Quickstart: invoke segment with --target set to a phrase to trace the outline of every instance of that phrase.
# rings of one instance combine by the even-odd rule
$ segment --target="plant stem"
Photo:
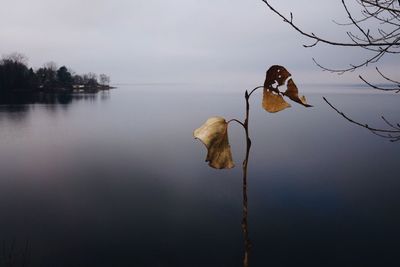
[[[231,123],[232,122],[236,122],[242,126],[244,129],[245,127],[244,123],[243,123],[240,121],[236,119],[232,119],[228,121],[227,124]]]
[[[261,88],[264,88],[264,86],[257,86],[259,87],[255,87],[252,91],[249,92],[251,93],[248,93],[248,97],[249,97],[257,90]]]
[[[250,95],[246,89],[245,95],[246,105],[246,117],[243,125],[245,129],[246,137],[246,155],[242,165],[243,173],[243,207],[242,228],[244,240],[244,248],[243,267],[249,267],[249,256],[251,245],[249,237],[248,228],[248,209],[247,186],[247,169],[249,156],[251,145],[251,141],[249,137],[249,129],[248,125],[249,121],[249,99]]]

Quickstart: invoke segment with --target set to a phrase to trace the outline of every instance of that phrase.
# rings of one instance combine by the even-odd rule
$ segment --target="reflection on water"
[[[68,103],[30,102],[18,105],[0,105],[0,239],[10,246],[14,240],[18,251],[23,251],[28,239],[30,246],[29,266],[242,266],[243,244],[241,224],[242,216],[242,181],[241,168],[225,171],[210,170],[204,162],[203,145],[192,140],[192,131],[206,118],[219,114],[227,118],[241,118],[244,107],[242,94],[219,92],[217,87],[205,91],[192,91],[186,88],[156,87],[126,87],[111,91],[109,96],[74,96]],[[315,107],[307,110],[293,106],[292,110],[272,115],[265,112],[257,100],[252,103],[251,132],[253,143],[248,176],[248,221],[252,243],[250,266],[398,266],[400,204],[398,171],[399,147],[343,120],[323,102],[324,88],[317,88],[314,94],[306,94]],[[398,121],[399,108],[397,99],[385,94],[344,94],[329,94],[329,99],[358,120],[378,124],[382,121],[377,114],[388,114],[390,120]],[[245,148],[243,130],[234,125],[228,130],[235,162],[242,162]]]
[[[46,94],[42,93],[26,94],[28,93],[9,95],[0,95],[0,120],[7,119],[14,121],[22,121],[29,111],[37,105],[42,105],[50,112],[54,112],[60,109],[68,109],[70,105],[74,102],[84,101],[85,102],[95,102],[99,100],[106,101],[110,98],[110,91],[101,91],[103,92],[90,94],[89,93],[75,94]]]
[[[34,93],[30,94],[28,93],[5,95],[1,95],[0,102],[1,107],[21,107],[25,105],[34,104],[62,105],[66,105],[70,104],[74,101],[83,100],[90,101],[94,101],[99,98],[102,100],[107,100],[110,96],[110,91],[102,91],[99,93],[68,93],[62,94]]]

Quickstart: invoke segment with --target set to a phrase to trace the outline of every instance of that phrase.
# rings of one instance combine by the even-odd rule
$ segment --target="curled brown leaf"
[[[293,80],[290,78],[287,83],[287,89],[284,93],[284,95],[288,97],[293,101],[305,106],[306,107],[312,107],[311,105],[307,104],[305,96],[299,96],[297,87]]]
[[[293,101],[298,103],[306,107],[313,107],[306,102],[306,98],[303,96],[299,96],[297,87],[292,78],[290,73],[283,66],[277,65],[273,65],[267,70],[266,74],[266,78],[264,84],[264,89],[263,100],[262,104],[264,109],[269,112],[275,113],[283,110],[291,106],[284,100],[283,96],[287,96],[289,98]],[[286,84],[287,88],[285,92],[280,92],[278,87]]]
[[[284,85],[286,81],[291,75],[283,66],[277,65],[273,65],[267,70],[266,74],[266,78],[264,83],[264,87],[274,91],[277,90],[277,87],[280,86]],[[277,84],[277,86],[276,87],[272,86],[274,85]]]

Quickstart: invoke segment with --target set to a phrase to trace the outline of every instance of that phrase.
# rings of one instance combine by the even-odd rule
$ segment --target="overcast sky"
[[[17,51],[28,56],[30,65],[37,68],[49,61],[68,66],[78,73],[92,72],[110,74],[113,83],[180,82],[240,82],[246,84],[259,84],[263,82],[265,70],[272,64],[281,64],[287,67],[299,82],[316,83],[337,81],[346,82],[358,81],[355,74],[340,76],[323,72],[314,65],[311,58],[315,57],[328,66],[341,66],[362,59],[357,51],[331,49],[321,46],[315,49],[304,49],[301,44],[311,43],[303,38],[270,11],[261,0],[79,0],[60,1],[50,0],[0,0],[0,54],[6,54]],[[343,29],[334,24],[332,20],[345,21],[346,17],[339,0],[275,1],[276,7],[288,14],[292,10],[296,21],[309,30],[327,37],[343,38]],[[386,65],[390,68],[390,59]]]

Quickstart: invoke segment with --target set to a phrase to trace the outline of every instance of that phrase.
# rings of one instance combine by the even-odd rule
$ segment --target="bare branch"
[[[399,45],[398,40],[392,42],[387,40],[386,42],[374,42],[356,43],[350,42],[352,43],[334,41],[323,38],[318,36],[313,33],[308,33],[302,30],[300,27],[293,23],[293,16],[292,14],[290,19],[285,16],[277,10],[270,4],[268,0],[262,0],[269,8],[271,10],[280,17],[293,28],[302,35],[314,40],[317,42],[319,42],[335,46],[356,47],[365,47],[363,46],[371,47],[388,46],[395,45]],[[307,46],[305,47],[310,47],[315,46],[313,45],[311,46]]]
[[[396,1],[380,0],[355,0],[360,5],[363,18],[356,18],[352,13],[344,0],[341,1],[350,23],[340,25],[355,26],[362,35],[361,37],[350,31],[346,32],[348,37],[348,41],[341,42],[323,38],[313,32],[309,33],[301,28],[293,22],[293,14],[290,12],[290,18],[288,18],[272,6],[268,0],[262,0],[273,12],[283,19],[285,23],[289,24],[293,28],[302,35],[314,41],[310,44],[304,44],[303,47],[310,48],[322,43],[334,46],[349,47],[358,47],[374,53],[374,54],[360,63],[356,64],[352,64],[347,68],[334,69],[325,67],[315,61],[316,65],[324,70],[341,74],[346,72],[350,72],[362,67],[377,63],[385,54],[400,54],[400,6]],[[374,31],[365,26],[364,22],[370,21],[379,26]],[[380,23],[386,28],[380,28]]]
[[[350,67],[342,69],[333,69],[325,67],[319,63],[313,58],[314,63],[319,67],[324,70],[327,71],[334,73],[342,74],[346,72],[352,72],[359,68],[366,66],[371,63],[375,63],[381,59],[384,55],[386,51],[387,50],[384,50],[377,53],[377,54],[358,64],[354,65],[355,64],[350,64]]]
[[[395,93],[399,93],[400,91],[400,89],[398,88],[386,88],[379,86],[375,85],[371,83],[366,80],[360,75],[359,78],[365,83],[374,89],[384,91],[394,91]],[[399,87],[398,85],[397,87]]]
[[[351,20],[352,24],[356,26],[362,34],[366,37],[368,42],[371,43],[369,32],[369,28],[367,32],[366,32],[359,26],[358,22],[354,19],[352,15],[348,9],[348,8],[344,0],[342,0],[342,4],[347,14],[349,19]]]
[[[380,1],[374,1],[376,2],[366,0],[362,0],[360,1],[370,5],[378,8],[383,10],[390,11],[394,13],[400,14],[400,10],[398,9],[391,8],[387,6],[386,7],[378,3]]]
[[[400,81],[398,81],[391,79],[386,76],[380,71],[378,67],[376,67],[377,72],[385,79],[388,81],[393,82],[391,83],[396,83],[396,84],[400,85]]]
[[[352,123],[367,129],[378,136],[390,139],[390,141],[394,142],[400,140],[400,128],[394,127],[393,128],[393,124],[389,123],[383,116],[382,119],[393,129],[384,129],[371,127],[367,124],[364,124],[356,121],[352,119],[342,112],[340,111],[334,106],[324,97],[323,96],[324,101],[333,109],[344,118],[348,121]]]

